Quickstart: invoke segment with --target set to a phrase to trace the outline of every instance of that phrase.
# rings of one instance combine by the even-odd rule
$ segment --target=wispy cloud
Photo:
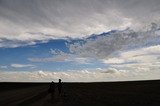
[[[5,69],[7,69],[9,67],[5,65],[1,65],[0,68]]]
[[[127,51],[125,50],[140,48],[146,46],[155,45],[160,44],[159,37],[160,39],[160,34],[156,32],[160,31],[159,30],[158,27],[155,27],[155,23],[154,25],[153,23],[149,30],[145,31],[136,31],[129,29],[123,30],[125,31],[117,31],[104,36],[99,36],[95,39],[85,39],[85,43],[78,42],[70,44],[69,48],[71,53],[78,55],[82,57],[88,57],[100,59],[108,58],[120,51]]]
[[[68,57],[66,56],[57,56],[55,57],[41,58],[28,58],[29,61],[34,62],[63,62],[68,61]]]
[[[119,53],[118,55],[114,56],[114,58],[110,58],[102,61],[107,64],[108,64],[112,67],[119,69],[125,69],[129,71],[130,70],[132,70],[136,72],[137,71],[142,71],[146,72],[147,71],[151,71],[151,75],[152,73],[152,71],[156,70],[158,71],[160,67],[160,58],[159,60],[160,54],[160,45],[155,45],[157,46],[153,46],[141,48],[137,49],[124,52]]]
[[[53,57],[41,58],[28,58],[29,61],[34,62],[71,62],[77,64],[89,64],[91,61],[91,59],[87,58],[79,57],[74,55],[66,54],[64,55],[57,55]]]
[[[11,64],[11,67],[18,68],[31,67],[35,67],[35,65],[29,64]]]

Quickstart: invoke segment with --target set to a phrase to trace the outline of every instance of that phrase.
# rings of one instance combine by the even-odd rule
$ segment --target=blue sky
[[[90,0],[44,0],[18,0],[14,1],[6,0],[0,0],[0,81],[47,81],[56,80],[60,78],[64,81],[84,82],[101,81],[139,80],[154,79],[160,78],[160,33],[160,4],[159,0],[108,0],[104,1]]]
[[[36,44],[36,45],[27,46],[12,48],[1,48],[0,51],[1,59],[0,63],[2,66],[6,66],[9,67],[4,70],[11,71],[21,71],[40,70],[55,71],[59,71],[74,70],[78,70],[82,69],[91,68],[106,67],[106,65],[104,64],[100,64],[100,62],[96,61],[94,61],[90,63],[75,63],[75,61],[60,61],[56,60],[46,61],[37,61],[39,62],[30,61],[30,58],[50,58],[58,56],[56,55],[58,54],[54,54],[50,51],[57,50],[70,54],[68,53],[70,53],[69,49],[66,44],[69,43],[67,40],[57,39],[59,40],[51,40],[45,43]],[[12,64],[23,65],[25,65],[21,67],[19,67]],[[29,66],[25,66],[26,65],[30,65]],[[3,67],[0,68],[3,69]],[[73,42],[75,42],[74,40]]]

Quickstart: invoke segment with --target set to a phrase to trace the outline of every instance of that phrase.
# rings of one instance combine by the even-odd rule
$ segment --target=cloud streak
[[[31,67],[35,67],[35,65],[29,64],[11,64],[11,67],[18,68]]]

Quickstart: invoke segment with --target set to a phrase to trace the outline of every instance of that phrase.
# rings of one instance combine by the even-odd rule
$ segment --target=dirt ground
[[[63,88],[62,93],[63,94],[59,95],[57,89],[54,96],[54,98],[51,98],[51,93],[50,95],[47,91],[49,87],[49,83],[0,83],[0,106],[53,106],[122,106],[160,106],[160,80],[156,80],[152,81],[146,81],[116,82],[112,82],[90,83],[63,83]]]

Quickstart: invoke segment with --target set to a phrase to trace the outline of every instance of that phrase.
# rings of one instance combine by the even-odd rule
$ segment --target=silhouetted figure
[[[48,93],[51,93],[51,99],[53,100],[54,99],[55,89],[55,83],[52,81],[48,90]]]
[[[58,88],[59,96],[61,94],[62,88],[62,83],[60,78],[58,84]]]

